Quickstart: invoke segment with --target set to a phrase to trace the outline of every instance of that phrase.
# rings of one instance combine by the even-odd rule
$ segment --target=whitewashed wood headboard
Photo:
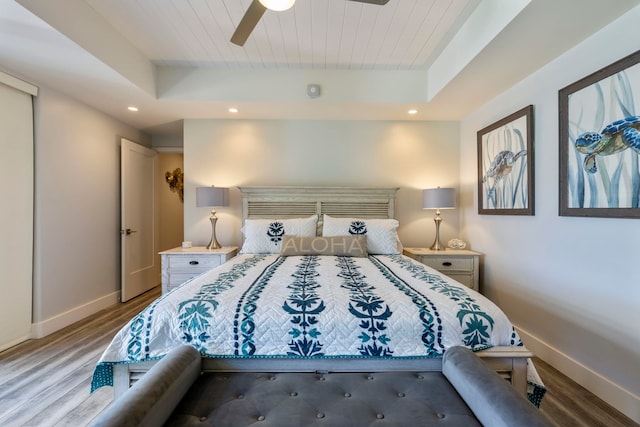
[[[243,219],[250,218],[276,218],[299,217],[327,214],[336,217],[383,218],[395,218],[395,196],[398,188],[350,187],[300,186],[254,186],[252,187],[239,187],[242,194],[243,206]]]

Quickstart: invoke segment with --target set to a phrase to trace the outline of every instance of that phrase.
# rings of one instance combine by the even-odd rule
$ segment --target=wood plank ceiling
[[[298,0],[292,8],[283,12],[267,11],[243,48],[228,41],[252,0],[85,0],[89,5],[143,54],[157,65],[228,68],[279,69],[356,69],[403,70],[427,68],[459,27],[479,3],[479,0],[390,0],[385,7],[344,0]]]
[[[155,134],[180,133],[182,120],[202,117],[228,119],[230,106],[241,112],[233,118],[311,120],[458,120],[639,4],[640,0],[562,0],[389,0],[384,7],[346,0],[297,0],[292,9],[284,12],[267,11],[243,48],[228,41],[252,0],[0,0],[0,69],[18,78],[51,87],[128,124]],[[322,96],[311,100],[304,91],[309,82],[322,85]],[[131,104],[140,108],[136,114],[126,110]],[[408,109],[418,109],[418,113],[407,118]]]

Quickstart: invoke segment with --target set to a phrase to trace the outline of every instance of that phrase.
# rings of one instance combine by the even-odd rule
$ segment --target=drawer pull
[[[443,261],[442,265],[447,267],[452,266],[452,263],[448,261],[444,262]]]
[[[199,261],[195,260],[191,261],[188,263],[191,265],[198,265],[199,263]]]

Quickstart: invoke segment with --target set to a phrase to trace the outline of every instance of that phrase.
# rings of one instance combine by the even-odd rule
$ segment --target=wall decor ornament
[[[534,215],[534,164],[533,141],[534,137],[533,126],[533,105],[530,105],[478,131],[477,135],[478,157],[478,213],[496,215]]]
[[[167,171],[165,174],[165,179],[168,184],[171,191],[177,193],[181,202],[185,201],[184,200],[184,194],[183,181],[184,175],[181,168],[177,168],[173,171]]]
[[[640,50],[564,88],[559,91],[559,193],[560,197],[559,212],[561,216],[613,217],[622,218],[640,218]]]

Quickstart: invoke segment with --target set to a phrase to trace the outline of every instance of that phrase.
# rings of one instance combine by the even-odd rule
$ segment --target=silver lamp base
[[[211,239],[209,243],[206,247],[206,249],[219,249],[222,247],[217,240],[216,235],[216,228],[217,218],[215,209],[212,209],[210,218],[209,218],[211,222],[212,232]]]
[[[440,241],[439,231],[440,227],[440,223],[442,222],[442,218],[440,216],[440,212],[438,209],[436,212],[436,216],[434,219],[435,224],[436,228],[436,234],[434,242],[430,248],[431,250],[436,251],[446,250],[446,248]]]

